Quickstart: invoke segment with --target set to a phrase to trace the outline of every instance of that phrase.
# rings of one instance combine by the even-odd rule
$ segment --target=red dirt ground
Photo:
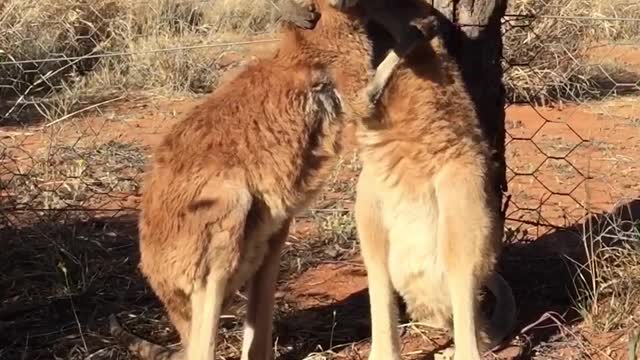
[[[623,97],[580,105],[569,105],[561,109],[537,108],[527,105],[512,105],[507,108],[508,150],[509,178],[513,204],[509,208],[509,219],[546,223],[550,225],[573,225],[581,221],[587,209],[594,211],[611,211],[615,204],[640,196],[640,99],[636,97]],[[87,141],[98,143],[114,140],[152,146],[156,144],[169,127],[198,100],[145,99],[133,99],[109,109],[99,116],[89,116],[64,122],[56,130],[56,142],[73,142],[81,136]],[[322,264],[306,271],[290,282],[282,285],[279,292],[283,302],[301,311],[342,303],[355,296],[363,297],[366,306],[366,273],[358,255],[348,261]],[[403,353],[411,358],[422,357],[448,341],[444,336],[409,329],[403,337]],[[6,128],[0,129],[0,140],[18,142],[27,150],[37,151],[50,137],[49,130],[24,136],[30,129]],[[625,351],[614,334],[602,335],[592,335],[593,341],[613,359],[621,359]],[[318,235],[307,218],[294,223],[291,241],[301,241]],[[361,359],[368,351],[367,341],[338,350],[346,359]],[[352,199],[339,191],[328,190],[322,200],[337,199],[346,210],[350,208]],[[509,226],[519,226],[535,239],[543,234],[540,227],[512,220]],[[524,325],[534,320],[545,311],[529,314],[524,308],[519,321]],[[348,169],[338,176],[345,182],[353,182],[357,172]],[[521,309],[527,306],[525,290],[515,288]],[[574,358],[570,347],[557,350],[555,355],[564,358]],[[503,358],[514,358],[519,351],[517,346],[503,351]],[[544,311],[566,309],[565,304],[557,305],[552,298]],[[126,198],[126,204],[137,205],[137,196],[129,194]],[[355,150],[352,146],[347,148],[345,158],[349,159]],[[516,275],[504,276],[511,281],[520,281]],[[628,59],[640,67],[640,57]],[[351,325],[342,323],[336,318],[337,327],[347,327]],[[522,336],[513,343],[523,344]],[[564,160],[548,159],[549,155]],[[369,316],[367,311],[362,311],[363,317]]]
[[[640,193],[640,161],[638,157],[640,142],[640,124],[637,117],[640,112],[640,101],[635,97],[578,106],[568,106],[561,110],[536,108],[526,105],[510,106],[507,110],[507,126],[511,139],[530,138],[540,126],[545,125],[533,138],[540,149],[551,156],[564,156],[574,145],[580,144],[566,159],[591,180],[580,182],[585,178],[565,163],[553,166],[541,166],[535,176],[516,176],[510,171],[510,191],[513,196],[509,218],[535,221],[539,215],[552,225],[570,225],[581,219],[585,211],[583,207],[588,205],[593,210],[608,211],[618,202],[626,198],[636,198]],[[105,116],[113,119],[90,117],[69,121],[59,131],[56,141],[73,142],[81,135],[96,134],[95,141],[103,142],[113,140],[154,146],[169,126],[177,121],[183,113],[199,100],[159,101],[144,101],[122,104]],[[366,291],[366,274],[358,256],[345,264],[322,264],[307,271],[283,287],[284,301],[300,310],[311,309],[333,303],[341,303],[351,296]],[[532,172],[534,164],[540,164],[546,157],[528,140],[510,140],[508,147],[508,161],[511,169],[522,172]],[[421,356],[446,343],[446,338],[435,335],[431,341],[425,341],[425,332],[408,331],[405,335],[403,353],[413,358]],[[316,235],[308,219],[303,219],[295,224],[291,235],[297,242]],[[36,133],[23,139],[24,148],[37,150],[49,135]],[[367,342],[341,350],[343,354],[354,359],[367,355]],[[350,199],[344,200],[343,194],[328,192],[323,198],[341,198],[344,208],[350,208]],[[357,174],[352,171],[339,175],[345,182],[352,182]],[[570,196],[551,195],[538,181],[551,190],[568,193],[573,189]],[[517,206],[534,208],[540,205],[540,199],[546,200],[540,209],[535,211],[517,210]],[[535,235],[538,227],[511,222],[527,228],[530,235]],[[137,196],[126,196],[126,204],[136,206]],[[505,350],[505,358],[512,357],[517,348]],[[575,133],[589,142],[582,143]],[[347,149],[347,153],[355,151],[352,147]],[[0,135],[9,133],[6,128]]]

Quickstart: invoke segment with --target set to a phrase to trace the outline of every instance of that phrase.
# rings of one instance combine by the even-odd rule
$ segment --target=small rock
[[[520,346],[514,345],[510,345],[501,350],[494,353],[495,357],[502,360],[511,360],[518,359],[521,355],[522,357],[522,349]]]

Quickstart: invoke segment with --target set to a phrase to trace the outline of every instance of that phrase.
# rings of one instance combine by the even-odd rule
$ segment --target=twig
[[[67,293],[70,303],[72,311],[78,331],[84,347],[84,350],[87,351],[88,349],[87,343],[86,343],[81,324],[78,317],[76,308],[72,297],[70,291],[70,285],[68,279],[66,266],[65,268],[64,265],[59,265],[59,267],[62,271],[64,275],[65,279]]]
[[[505,220],[522,223],[528,225],[532,225],[538,227],[547,227],[551,228],[555,230],[567,230],[567,228],[563,226],[554,225],[549,223],[545,223],[538,221],[534,221],[522,219],[518,219],[510,217],[505,217]]]
[[[25,131],[26,132],[16,131],[1,131],[0,134],[0,138],[10,137],[21,136],[29,136],[34,134],[33,132]]]
[[[556,316],[563,320],[563,316],[555,312],[549,312],[545,313],[537,320],[523,328],[520,332],[520,334],[524,334],[532,329],[544,321],[549,319],[555,322],[557,326],[561,329],[563,327],[561,321],[556,318]]]
[[[640,18],[635,18],[613,17],[602,17],[598,16],[594,17],[586,16],[571,16],[549,15],[543,15],[539,16],[534,16],[534,17],[550,19],[571,20],[577,20],[600,21],[619,21],[632,22],[636,22],[640,23]]]
[[[44,129],[56,124],[81,113],[100,106],[113,102],[121,100],[125,98],[125,96],[124,95],[119,97],[88,106],[82,109],[76,111],[72,113],[66,115],[47,124],[40,129]]]
[[[634,334],[630,334],[629,337],[628,358],[630,360],[637,360],[637,354],[638,346],[640,342],[640,331],[639,331]]]

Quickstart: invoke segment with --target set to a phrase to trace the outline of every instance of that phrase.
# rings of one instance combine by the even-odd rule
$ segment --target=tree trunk
[[[501,65],[502,50],[501,19],[505,12],[508,0],[424,0],[431,2],[435,9],[441,13],[442,32],[448,52],[458,61],[465,83],[475,105],[484,132],[489,140],[494,152],[493,157],[495,164],[494,188],[501,198],[507,190],[505,151],[505,92],[502,80],[503,71]]]
[[[501,18],[506,10],[507,0],[423,0],[435,8],[441,24],[440,31],[448,51],[456,60],[462,72],[464,81],[475,105],[484,132],[494,152],[493,157],[494,164],[493,187],[500,199],[507,190],[505,154],[505,133],[504,88],[502,81],[501,57],[502,53]],[[370,23],[369,32],[374,41],[374,63],[379,63],[393,42],[389,35],[378,24]]]

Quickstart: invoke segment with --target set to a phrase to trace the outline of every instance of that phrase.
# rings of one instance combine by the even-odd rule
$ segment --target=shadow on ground
[[[135,214],[103,218],[88,218],[81,220],[32,221],[30,226],[0,227],[0,339],[0,359],[83,359],[90,355],[92,359],[129,359],[129,355],[111,339],[106,328],[106,317],[112,313],[118,313],[128,329],[157,343],[166,344],[177,341],[176,333],[168,324],[163,310],[137,269],[138,257]],[[633,201],[616,209],[612,214],[598,215],[568,229],[555,231],[530,242],[520,242],[507,247],[498,269],[512,286],[519,308],[517,333],[550,311],[562,315],[565,323],[579,321],[578,313],[573,308],[572,298],[577,267],[566,258],[582,263],[586,260],[584,237],[585,229],[591,229],[592,234],[601,234],[610,230],[608,225],[613,217],[620,226],[636,226],[631,223],[640,217],[640,201]],[[274,326],[281,359],[301,359],[312,353],[332,349],[338,351],[367,342],[370,336],[370,323],[368,293],[364,290],[352,294],[342,301],[306,309],[282,308]],[[560,331],[550,319],[540,323],[526,332],[528,351],[552,338]],[[232,327],[224,327],[222,344],[236,349],[229,358],[235,358],[241,337],[240,322],[235,321]],[[610,245],[616,246],[617,237],[613,235],[602,237]],[[534,352],[526,351],[522,358],[530,358]]]
[[[370,335],[370,328],[369,299],[367,289],[355,293],[340,302],[293,312],[285,315],[275,321],[275,330],[279,343],[291,349],[280,357],[284,360],[295,360],[302,359],[309,354],[315,352],[323,352],[333,348],[336,352],[342,347],[347,347],[355,343],[368,339]]]
[[[584,221],[568,228],[555,230],[533,241],[519,242],[511,245],[506,248],[498,268],[500,272],[512,286],[519,310],[518,320],[514,334],[520,334],[525,341],[520,359],[530,359],[535,353],[534,348],[560,334],[560,329],[552,317],[564,324],[573,324],[580,321],[580,317],[574,306],[576,277],[579,267],[588,260],[584,238],[598,238],[607,246],[617,246],[618,239],[613,231],[629,231],[640,219],[640,200],[635,200],[618,207],[611,213],[592,216]],[[290,351],[282,355],[282,359],[301,359],[311,353],[334,349],[338,351],[349,348],[360,342],[368,341],[370,335],[369,302],[367,291],[363,290],[353,294],[343,301],[311,308],[288,314],[275,323],[280,345],[292,347]],[[520,332],[535,322],[539,322],[522,334]],[[588,272],[583,275],[588,280]],[[426,358],[433,358],[431,353]]]
[[[86,216],[82,217],[68,212],[54,218],[40,219],[34,214],[19,223],[31,223],[26,226],[0,227],[0,335],[0,359],[49,359],[54,358],[79,359],[94,353],[99,359],[102,352],[109,359],[128,358],[106,337],[106,315],[125,309],[135,315],[158,318],[162,313],[156,299],[146,286],[137,269],[138,255],[136,236],[136,218],[132,215],[96,218]]]
[[[634,200],[617,207],[610,213],[592,215],[583,221],[568,228],[555,230],[533,241],[516,243],[506,248],[499,270],[512,287],[518,304],[519,311],[517,332],[540,320],[546,318],[527,331],[525,353],[521,358],[528,359],[533,355],[530,350],[559,334],[560,329],[550,315],[564,324],[570,324],[578,322],[582,319],[574,306],[574,300],[577,296],[576,289],[576,279],[580,276],[589,281],[590,273],[578,270],[588,262],[587,250],[593,245],[593,238],[599,242],[595,246],[618,246],[623,244],[616,234],[623,232],[629,232],[640,222],[640,200]]]

